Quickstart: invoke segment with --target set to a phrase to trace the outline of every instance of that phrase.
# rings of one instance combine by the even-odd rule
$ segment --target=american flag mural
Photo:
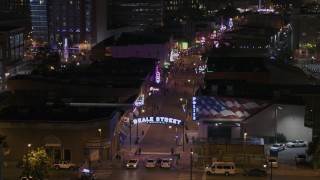
[[[265,108],[271,104],[271,101],[265,100],[249,99],[233,98],[229,98],[213,96],[197,96],[193,97],[192,104],[192,116],[193,120],[208,119],[219,120],[217,119],[228,120],[243,120],[257,113]]]

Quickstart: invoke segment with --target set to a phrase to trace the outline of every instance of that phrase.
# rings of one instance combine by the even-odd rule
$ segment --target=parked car
[[[278,167],[277,158],[275,157],[269,157],[268,159],[269,167],[276,168]]]
[[[295,140],[290,142],[289,142],[285,145],[288,147],[307,147],[308,146],[308,142],[307,141],[299,140]]]
[[[247,176],[266,176],[267,174],[267,172],[266,171],[261,169],[256,168],[254,169],[250,169],[246,170],[246,168],[242,173],[242,175]]]
[[[147,159],[145,163],[145,167],[148,168],[155,168],[156,166],[156,162],[158,162],[154,159]]]
[[[160,166],[162,168],[170,168],[171,166],[171,159],[162,159]]]
[[[19,179],[22,180],[32,180],[33,178],[31,176],[27,177],[28,176],[23,176]]]
[[[295,157],[296,166],[297,165],[304,164],[308,161],[308,157],[307,154],[303,153],[299,153],[301,154],[297,154]]]
[[[276,143],[278,144],[273,144],[270,148],[271,151],[280,151],[285,150],[285,145],[283,144]]]
[[[129,168],[138,168],[139,163],[139,159],[135,158],[136,159],[132,159],[128,160],[126,167]]]
[[[76,167],[75,163],[73,163],[69,161],[58,161],[56,162],[55,162],[53,166],[54,166],[54,168],[58,170],[59,169],[65,169],[74,170]]]

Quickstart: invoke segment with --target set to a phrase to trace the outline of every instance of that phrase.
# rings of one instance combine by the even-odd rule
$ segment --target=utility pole
[[[0,143],[0,180],[3,180],[3,172],[4,160],[3,156],[4,156],[3,144],[1,140]]]

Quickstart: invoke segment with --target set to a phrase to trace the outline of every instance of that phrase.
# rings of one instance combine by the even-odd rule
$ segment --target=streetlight
[[[101,141],[101,135],[102,129],[100,128],[98,129],[99,133],[99,161],[101,166],[102,160],[102,153],[101,150],[102,152]]]
[[[192,78],[193,91],[191,92],[193,92],[192,95],[193,96],[194,95],[194,91],[195,87],[194,78]],[[188,79],[188,85],[189,83],[189,82],[192,80]]]
[[[4,157],[3,153],[0,153],[0,179],[3,180],[3,163],[4,161],[3,158],[4,160],[3,155]],[[3,152],[3,144],[1,140],[0,141],[0,152]]]
[[[247,133],[245,128],[244,133],[244,145],[243,149],[244,157],[244,163],[246,167],[246,158],[245,149],[246,141]]]
[[[272,174],[273,165],[271,161],[270,170],[270,180],[272,180],[273,172]]]
[[[88,52],[88,42],[89,41],[85,40],[86,45],[86,49]]]
[[[27,149],[26,164],[27,170],[26,174],[27,172],[26,176],[28,179],[30,175],[30,171],[29,156],[29,152],[30,150],[29,149],[31,148],[31,144],[29,144],[31,143],[27,144],[28,149]]]
[[[192,170],[193,156],[193,151],[191,148],[190,155],[190,180],[192,180]]]
[[[185,135],[185,129],[186,119],[182,122],[183,130],[182,136],[183,140],[182,143],[183,149],[183,153],[185,149],[184,147]],[[187,114],[186,108],[187,104],[187,100],[186,98],[186,102],[185,107],[183,103],[182,105],[183,109]],[[181,103],[183,100],[183,98],[180,98]],[[186,117],[187,119],[187,115],[186,113]]]
[[[277,124],[278,116],[277,118],[278,114],[278,109],[281,110],[282,108],[283,107],[279,107],[275,105],[275,118],[274,122],[275,120],[274,125],[274,131],[275,139],[275,143],[277,143]]]

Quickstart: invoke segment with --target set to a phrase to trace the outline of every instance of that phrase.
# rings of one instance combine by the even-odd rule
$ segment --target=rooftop
[[[263,58],[257,57],[209,57],[207,63],[208,71],[215,72],[266,72],[268,71],[265,66]]]
[[[120,45],[139,44],[164,44],[169,42],[170,38],[171,35],[168,33],[150,33],[128,32],[124,32],[126,33],[122,33],[115,45]]]
[[[104,118],[109,118],[116,109],[116,107],[75,107],[67,106],[60,104],[56,104],[52,106],[40,105],[14,105],[4,108],[0,112],[0,117],[1,121],[16,121],[25,122],[23,121],[32,122],[46,122],[50,123],[55,122],[55,123],[68,122],[72,122],[87,121]]]

